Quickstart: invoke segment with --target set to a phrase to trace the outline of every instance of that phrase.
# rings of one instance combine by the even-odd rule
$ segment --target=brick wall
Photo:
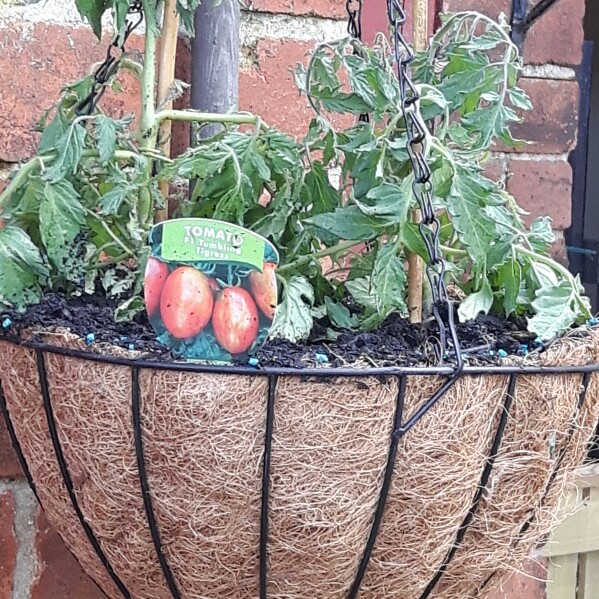
[[[574,72],[581,59],[583,0],[561,0],[530,32],[525,49],[526,68],[523,86],[531,95],[536,108],[516,134],[535,143],[521,151],[495,151],[489,169],[533,216],[551,214],[559,233],[569,226],[572,176],[567,160],[576,140],[578,91]],[[0,186],[12,166],[33,154],[37,137],[33,130],[37,117],[53,103],[63,83],[82,75],[94,61],[100,60],[105,49],[79,21],[71,0],[56,0],[40,5],[0,0]],[[344,0],[252,0],[252,12],[244,13],[242,31],[242,71],[240,75],[240,109],[260,113],[269,123],[299,134],[309,113],[294,88],[289,68],[303,59],[315,39],[337,38],[344,34]],[[84,573],[42,516],[21,474],[4,429],[0,423],[0,599],[105,599],[104,595]],[[493,598],[544,599],[544,569],[537,565],[526,568],[528,575],[513,576]],[[509,13],[509,0],[444,0],[446,10],[477,9],[496,17],[502,10]],[[108,99],[113,111],[126,113],[136,109],[136,101],[126,94]],[[178,76],[188,76],[188,45],[183,41]],[[366,0],[367,6],[384,11],[385,0]],[[124,79],[125,91],[135,92],[135,82]],[[179,147],[185,143],[184,134],[179,133]],[[141,46],[138,38],[132,45]]]

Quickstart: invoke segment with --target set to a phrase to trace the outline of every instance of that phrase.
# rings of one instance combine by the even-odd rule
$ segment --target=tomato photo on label
[[[253,344],[257,336],[259,328],[259,318],[257,306],[249,292],[239,287],[225,288],[215,302],[212,324],[216,339],[221,346],[231,354],[238,354],[247,351]]]
[[[274,319],[277,303],[277,283],[275,271],[276,264],[269,262],[265,262],[261,273],[257,271],[252,271],[249,276],[249,283],[252,294],[260,311],[270,320]]]
[[[164,285],[169,275],[169,268],[167,264],[153,257],[149,257],[146,267],[144,285],[144,297],[148,314],[152,316],[158,311],[160,304],[160,299]]]
[[[177,338],[184,339],[191,338],[199,334],[211,320],[214,304],[213,291],[208,277],[201,272],[191,267],[179,267],[170,274],[163,288],[160,301],[160,312],[164,325],[170,334]]]

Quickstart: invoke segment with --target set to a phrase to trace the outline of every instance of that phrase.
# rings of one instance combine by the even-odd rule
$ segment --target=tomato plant
[[[164,325],[170,334],[179,339],[188,339],[198,335],[211,320],[214,304],[213,290],[207,276],[193,268],[183,266],[177,268],[168,276],[163,288],[160,301],[160,314]]]
[[[250,349],[258,334],[259,326],[259,317],[256,303],[248,291],[239,287],[230,287],[223,290],[215,301],[212,324],[216,341],[231,354],[243,353]]]
[[[159,19],[156,0],[142,0],[146,23],[144,64],[129,59],[120,65],[140,75],[143,103],[137,131],[131,118],[114,120],[98,109],[87,115],[77,114],[76,105],[90,91],[90,76],[67,87],[61,100],[46,117],[38,156],[21,168],[0,196],[0,304],[22,310],[51,290],[74,296],[96,293],[99,288],[123,307],[119,313],[131,318],[140,309],[148,236],[156,211],[164,208],[158,184],[175,178],[193,181],[191,195],[180,199],[173,216],[211,217],[245,226],[270,240],[279,249],[281,302],[273,323],[274,334],[295,341],[309,337],[315,317],[327,316],[334,329],[373,330],[394,311],[406,316],[407,254],[428,255],[411,215],[414,208],[405,123],[402,116],[392,49],[383,35],[370,47],[351,37],[316,46],[307,65],[298,65],[295,80],[315,111],[304,136],[299,141],[245,113],[210,115],[189,111],[161,109],[156,103],[155,70]],[[462,322],[489,313],[502,318],[526,316],[530,330],[547,340],[592,315],[580,281],[548,255],[554,239],[550,218],[539,218],[528,228],[515,199],[485,175],[484,166],[494,143],[521,146],[509,129],[532,104],[517,82],[523,65],[504,21],[497,23],[478,13],[462,12],[447,16],[425,52],[418,52],[413,64],[422,113],[432,126],[422,143],[432,169],[433,201],[441,224],[440,243],[447,264],[446,277],[464,299],[456,311]],[[206,325],[216,293],[219,325],[235,304],[246,315],[258,310],[268,318],[273,317],[274,275],[268,270],[252,277],[249,284],[256,301],[241,291],[217,291],[209,280],[195,279],[197,294],[174,300],[182,272],[166,281],[160,301],[171,302],[164,315],[173,334],[185,335]],[[222,129],[175,159],[160,154],[157,129],[166,121],[222,123]],[[124,34],[126,0],[90,0],[77,5],[99,34],[102,13],[112,9],[116,33]],[[237,351],[254,336],[252,318],[240,321],[231,339],[219,332],[225,344]],[[150,311],[155,310],[161,274],[152,274],[147,295]],[[185,24],[190,27],[197,0],[177,3]],[[347,124],[340,116],[370,114],[370,121]],[[424,285],[425,318],[432,311]],[[193,322],[183,314],[193,305]]]

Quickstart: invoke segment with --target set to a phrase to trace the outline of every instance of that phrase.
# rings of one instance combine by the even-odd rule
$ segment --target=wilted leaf
[[[40,234],[50,260],[58,270],[67,273],[71,271],[77,258],[74,251],[74,242],[85,222],[85,208],[81,205],[78,195],[71,184],[65,180],[54,183],[46,183],[45,191],[40,208]],[[82,258],[78,262],[83,263]]]
[[[0,229],[0,305],[12,307],[18,310],[24,310],[26,306],[35,303],[40,299],[43,287],[47,281],[48,271],[37,248],[23,230],[14,226],[8,225]]]
[[[306,278],[294,275],[284,287],[282,301],[277,310],[270,334],[274,338],[283,338],[295,342],[306,339],[309,335],[313,324],[312,309],[314,301],[314,290]]]
[[[471,294],[459,305],[458,312],[460,322],[464,322],[475,319],[481,314],[487,314],[491,308],[493,303],[493,293],[489,282],[485,277],[481,289],[477,292]]]

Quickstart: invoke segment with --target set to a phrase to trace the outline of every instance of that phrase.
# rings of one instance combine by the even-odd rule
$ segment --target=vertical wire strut
[[[26,459],[23,452],[11,419],[4,393],[1,380],[0,381],[0,409],[3,415],[12,446],[14,450],[22,470],[25,475],[27,481],[38,502],[41,506],[41,502]]]
[[[355,599],[358,595],[365,574],[367,570],[380,528],[392,480],[399,442],[403,436],[401,429],[403,417],[407,380],[406,375],[402,375],[399,380],[399,387],[397,396],[394,420],[388,454],[388,458],[378,502],[368,540],[354,581],[346,599]]]
[[[502,442],[514,397],[517,379],[517,375],[513,374],[509,378],[506,395],[501,416],[492,446],[470,509],[458,530],[455,540],[444,561],[420,597],[420,599],[428,599],[439,582],[445,573],[449,565],[459,549],[464,539],[468,529],[474,518],[484,494]]]
[[[132,412],[135,448],[141,491],[147,520],[156,554],[169,590],[174,599],[180,599],[181,596],[164,552],[153,506],[147,473],[143,441],[143,435],[141,417],[141,405],[139,375],[139,367],[133,367],[131,384],[132,396]]]
[[[260,554],[259,575],[260,599],[267,599],[268,591],[268,549],[269,515],[270,477],[270,471],[272,448],[272,442],[274,423],[275,401],[278,378],[275,374],[268,377],[268,393],[264,445],[264,451],[262,485],[261,508],[260,539]]]
[[[97,556],[113,581],[125,599],[132,599],[131,595],[111,565],[98,540],[83,514],[79,505],[70,473],[66,461],[57,431],[56,422],[51,400],[44,355],[41,349],[36,349],[37,366],[40,385],[48,427],[56,458],[59,466],[63,481],[73,507],[84,531]]]
[[[560,455],[555,464],[543,496],[540,502],[541,505],[547,496],[560,470],[566,454],[564,450]],[[582,389],[579,396],[576,413],[579,414],[583,408],[587,397],[588,387],[592,374],[591,372],[585,372],[582,378]],[[492,572],[477,589],[474,596],[478,598],[496,576],[496,572]],[[520,536],[526,533],[532,524],[534,517],[534,511],[521,528],[519,535]],[[576,414],[569,431],[568,441],[566,447],[569,445],[575,430],[575,424]],[[516,539],[516,544],[518,543],[520,539]]]
[[[569,446],[576,429],[576,421],[582,410],[586,399],[591,373],[587,372],[582,376],[582,387],[577,404],[568,433],[568,437],[565,445],[566,449]],[[560,470],[567,451],[562,451],[556,460],[549,479],[542,497],[538,505],[542,505],[555,481]],[[533,509],[532,513],[522,527],[518,536],[525,534],[529,529],[532,524],[536,510]],[[517,544],[520,539],[515,540]]]

